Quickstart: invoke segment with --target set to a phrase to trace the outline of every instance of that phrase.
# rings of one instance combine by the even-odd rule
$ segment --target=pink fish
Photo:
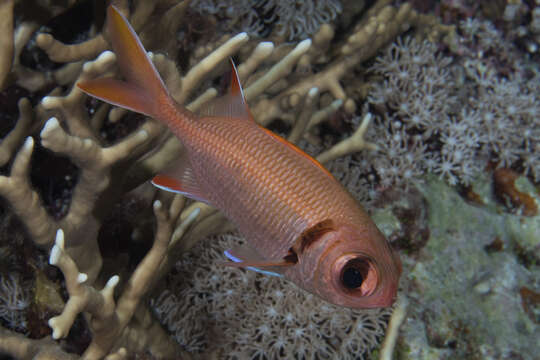
[[[174,169],[154,178],[153,183],[160,188],[181,193],[188,197],[211,204],[222,211],[237,226],[250,245],[226,251],[231,266],[245,267],[284,277],[304,289],[334,304],[355,308],[362,308],[390,306],[395,300],[402,263],[368,215],[330,173],[314,159],[295,146],[268,130],[256,124],[248,110],[234,65],[230,92],[207,107],[202,116],[192,113],[173,100],[137,36],[126,19],[111,5],[108,9],[108,31],[119,67],[127,81],[104,78],[81,82],[77,85],[85,92],[104,101],[150,116],[165,123],[184,145],[186,155],[176,163]]]

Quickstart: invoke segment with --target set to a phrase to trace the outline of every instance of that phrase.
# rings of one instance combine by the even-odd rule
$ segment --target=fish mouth
[[[368,296],[374,293],[378,286],[379,278],[376,267],[372,258],[364,254],[358,253],[344,255],[337,259],[333,267],[333,273],[339,275],[334,277],[335,286],[341,291],[347,294],[355,297],[359,296],[363,297]]]

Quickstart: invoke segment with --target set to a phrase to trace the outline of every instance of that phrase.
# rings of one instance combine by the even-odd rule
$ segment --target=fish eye
[[[369,269],[369,262],[363,259],[356,258],[348,261],[343,268],[341,274],[341,282],[344,287],[348,289],[353,290],[359,288],[367,277]]]

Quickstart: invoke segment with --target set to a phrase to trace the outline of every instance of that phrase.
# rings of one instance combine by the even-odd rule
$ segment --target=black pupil
[[[363,279],[362,273],[356,268],[354,267],[348,267],[348,268],[344,270],[342,278],[343,283],[347,288],[351,289],[355,289],[361,286]]]

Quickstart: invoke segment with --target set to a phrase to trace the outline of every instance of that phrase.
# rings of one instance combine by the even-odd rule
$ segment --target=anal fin
[[[325,234],[336,229],[334,222],[330,218],[317,223],[303,231],[290,249],[288,254],[282,258],[278,259],[266,259],[259,254],[252,248],[246,245],[233,248],[225,251],[225,254],[230,261],[222,264],[226,266],[237,267],[242,267],[265,274],[282,277],[283,271],[289,267],[299,263],[299,257],[303,252],[317,241]]]
[[[256,251],[249,247],[244,245],[227,250],[224,252],[227,258],[232,261],[223,263],[224,266],[241,267],[268,275],[282,277],[283,270],[288,267],[297,264],[289,258],[287,257],[281,259],[265,259],[259,255]]]

